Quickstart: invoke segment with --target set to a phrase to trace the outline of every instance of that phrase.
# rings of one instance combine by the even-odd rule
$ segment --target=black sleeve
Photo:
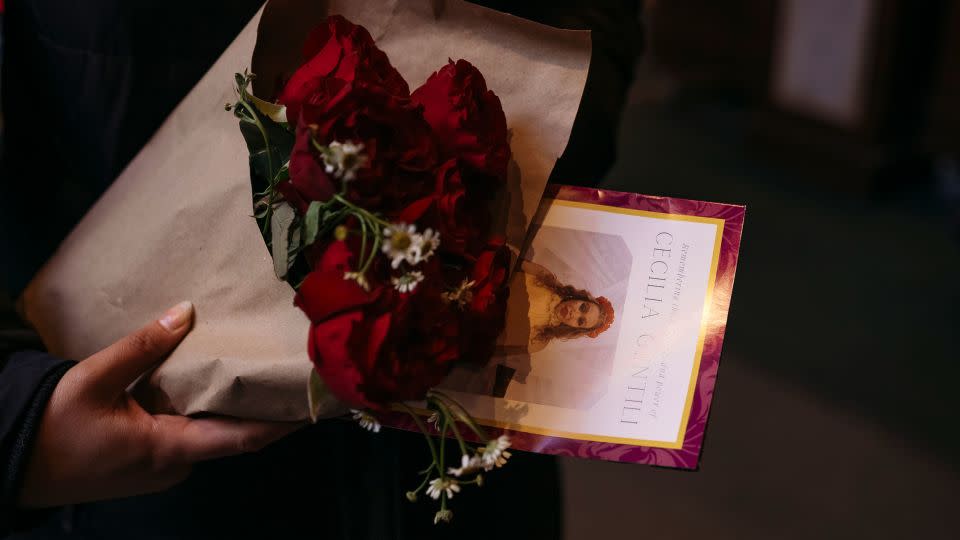
[[[23,473],[46,405],[54,389],[66,371],[75,363],[37,351],[20,351],[0,360],[0,449],[0,538],[26,516],[18,515],[15,502],[21,485]]]
[[[0,275],[15,298],[63,239],[159,127],[168,114],[206,72],[262,4],[264,0],[208,0],[177,4],[120,0],[7,0],[3,23],[2,99],[3,111],[3,151],[0,157],[0,201],[11,201],[0,214]],[[179,6],[189,6],[188,17]]]
[[[469,0],[478,4],[559,28],[590,30],[592,44],[591,61],[581,101],[566,148],[553,169],[549,182],[595,187],[602,181],[616,159],[617,139],[621,113],[634,77],[636,63],[644,49],[644,36],[642,22],[642,2],[638,0],[526,0],[522,2],[511,0]]]

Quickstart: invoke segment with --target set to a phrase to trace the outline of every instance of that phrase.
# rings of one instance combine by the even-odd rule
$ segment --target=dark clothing
[[[21,351],[6,357],[0,357],[0,424],[0,482],[0,537],[8,526],[22,525],[28,515],[14,513],[14,502],[20,487],[27,460],[46,404],[60,379],[73,363],[37,351]]]
[[[434,501],[427,498],[413,505],[405,499],[404,492],[417,486],[416,470],[423,468],[428,460],[422,435],[384,430],[377,434],[367,433],[354,423],[335,420],[319,424],[287,438],[258,453],[204,463],[196,467],[190,479],[167,492],[95,504],[79,505],[56,513],[39,529],[26,530],[12,538],[61,539],[187,539],[231,538],[282,539],[293,538],[366,539],[491,538],[500,530],[508,538],[561,539],[561,501],[554,459],[518,452],[507,469],[487,476],[484,488],[467,490],[452,500],[455,516],[452,525],[433,526]]]
[[[476,3],[559,28],[591,30],[592,46],[591,63],[582,99],[567,146],[551,174],[550,182],[590,187],[599,185],[616,159],[616,143],[621,112],[633,79],[634,69],[644,45],[640,14],[640,0],[482,0]]]
[[[7,7],[5,30],[6,48],[2,76],[6,139],[0,181],[0,201],[19,201],[0,211],[0,282],[14,299],[53,250],[144,144],[183,96],[191,89],[260,6],[263,0],[199,0],[188,4],[97,0],[78,3],[67,0],[12,0]],[[637,0],[526,0],[522,2],[486,0],[477,3],[558,27],[593,30],[593,53],[586,87],[567,148],[553,172],[550,182],[596,186],[613,162],[619,117],[642,44]]]
[[[30,350],[41,348],[10,314],[0,314],[0,533],[28,518],[46,521],[17,533],[14,538],[313,538],[480,538],[500,533],[519,538],[560,538],[562,520],[559,478],[554,458],[517,452],[506,472],[490,475],[484,488],[468,490],[452,501],[456,517],[452,526],[433,526],[434,501],[409,504],[403,493],[417,485],[416,471],[425,466],[422,435],[387,430],[373,436],[349,422],[327,421],[306,429],[258,453],[200,464],[186,483],[160,494],[65,508],[42,514],[13,514],[13,504],[48,395],[72,363]],[[126,0],[11,0],[7,5],[3,72],[5,144],[0,181],[0,272],[11,298],[17,296],[27,281],[260,6],[261,0],[195,1],[188,4],[137,2]],[[567,154],[560,160],[552,180],[589,185],[612,163],[616,121],[630,79],[639,41],[635,2],[592,2],[576,20],[577,7],[539,1],[522,4],[523,15],[560,26],[597,28],[591,74]],[[498,9],[501,2],[485,2]]]
[[[122,0],[15,0],[8,2],[4,25],[5,54],[2,72],[5,141],[0,183],[0,200],[5,201],[0,217],[0,272],[13,299],[71,229],[147,141],[169,113],[203,75],[258,9],[262,0],[196,1],[187,3],[145,2]]]

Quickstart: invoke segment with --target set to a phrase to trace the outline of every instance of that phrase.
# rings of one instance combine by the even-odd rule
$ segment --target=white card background
[[[598,338],[551,342],[544,350],[530,354],[531,374],[524,384],[512,382],[504,398],[454,391],[455,397],[484,423],[540,434],[650,446],[679,447],[686,420],[688,401],[703,337],[704,308],[708,305],[708,284],[714,277],[720,220],[634,211],[553,200],[526,257],[553,270],[560,280],[610,297],[616,312],[615,323]],[[599,272],[613,277],[605,281],[594,277]],[[560,252],[567,260],[556,259]]]

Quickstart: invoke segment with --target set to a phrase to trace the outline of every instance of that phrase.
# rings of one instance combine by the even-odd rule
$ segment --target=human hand
[[[142,374],[162,361],[191,329],[194,307],[187,301],[170,309],[159,319],[79,363],[65,374],[55,389],[45,410],[25,474],[18,504],[24,507],[44,507],[122,497],[164,490],[185,479],[195,462],[258,450],[273,441],[298,428],[301,424],[248,421],[222,417],[196,419],[182,416],[148,413],[127,393],[127,388]]]

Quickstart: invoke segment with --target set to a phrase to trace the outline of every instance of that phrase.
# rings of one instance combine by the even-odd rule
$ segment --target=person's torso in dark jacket
[[[162,3],[121,0],[11,0],[7,5],[3,75],[5,130],[0,190],[5,204],[0,240],[6,289],[16,295],[65,236],[260,7],[260,0],[206,1]],[[26,537],[152,538],[269,537],[379,538],[480,537],[502,536],[522,538],[559,538],[561,526],[560,485],[554,458],[519,453],[508,468],[490,477],[484,488],[457,497],[453,527],[435,528],[432,503],[409,504],[402,494],[417,484],[416,472],[425,466],[421,435],[396,432],[367,433],[347,422],[329,421],[302,431],[256,454],[201,464],[188,481],[167,493],[69,508]],[[616,115],[598,114],[579,119],[570,143],[573,156],[579,146],[592,162],[567,157],[567,181],[574,181],[578,163],[596,172],[610,165]],[[591,69],[592,93],[601,94],[602,109],[623,98],[630,75],[635,44],[624,43],[627,67],[619,59]],[[578,139],[602,142],[610,155],[598,155],[586,144],[576,145]],[[620,21],[627,29],[636,27],[635,19]]]

